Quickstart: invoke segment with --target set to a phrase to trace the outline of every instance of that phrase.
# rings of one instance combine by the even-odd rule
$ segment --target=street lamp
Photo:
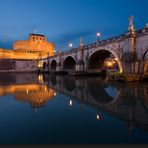
[[[71,48],[72,50],[73,45],[71,42],[69,45],[70,50]]]
[[[54,50],[54,56],[56,54],[56,50]]]
[[[102,35],[98,32],[96,35],[97,37],[97,41],[100,41],[100,36]]]

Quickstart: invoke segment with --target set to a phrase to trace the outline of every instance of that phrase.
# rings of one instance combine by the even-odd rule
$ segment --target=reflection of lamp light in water
[[[72,100],[70,100],[69,105],[72,106],[73,104]]]
[[[27,90],[27,95],[29,92],[27,88]]]
[[[38,76],[39,83],[43,84],[43,76],[41,75]]]
[[[56,92],[54,92],[54,98],[56,96]]]
[[[100,117],[98,113],[96,116],[97,121],[98,120],[100,120]]]
[[[45,91],[46,93],[47,89],[45,86]]]

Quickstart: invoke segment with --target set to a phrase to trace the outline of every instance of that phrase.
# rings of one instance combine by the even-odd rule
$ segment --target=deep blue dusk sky
[[[102,33],[101,39],[107,38],[112,36],[121,34],[127,31],[128,25],[128,15],[134,15],[134,24],[136,29],[143,28],[148,21],[148,10],[147,8],[148,4],[148,0],[0,0],[0,47],[7,48],[11,48],[13,42],[17,40],[23,40],[27,39],[29,34],[32,33],[36,29],[38,33],[44,34],[47,38],[47,40],[55,43],[57,50],[65,50],[66,45],[72,42],[74,46],[77,46],[79,38],[82,36],[85,43],[91,42],[96,40],[95,35],[97,31]]]

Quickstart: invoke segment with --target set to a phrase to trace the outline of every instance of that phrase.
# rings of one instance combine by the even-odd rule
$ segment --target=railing
[[[100,41],[98,41],[94,43],[89,44],[84,46],[84,49],[87,49],[96,47],[101,46],[106,46],[104,45],[109,44],[115,42],[116,42],[125,38],[125,34],[123,34],[121,35],[107,39]]]
[[[145,33],[148,33],[148,28],[143,28],[136,31],[136,37],[139,37],[145,35]]]
[[[126,34],[124,34],[114,37],[104,40],[96,42],[89,44],[88,44],[84,46],[83,47],[84,51],[86,49],[93,48],[101,46],[106,46],[104,45],[119,41],[120,40],[124,39],[125,35]],[[75,48],[73,48],[69,50],[62,52],[62,55],[64,55],[76,52],[79,50],[79,47]],[[60,53],[61,52],[58,53],[53,56],[50,57],[53,58],[59,55]]]

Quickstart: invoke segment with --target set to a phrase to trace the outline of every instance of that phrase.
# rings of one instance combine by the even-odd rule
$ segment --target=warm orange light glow
[[[46,93],[47,89],[45,86],[45,91]]]
[[[116,59],[115,57],[115,61],[118,61],[117,57]]]
[[[27,95],[29,92],[27,88],[27,90]]]
[[[45,105],[45,103],[49,100],[54,98],[54,90],[50,88],[50,89],[46,86],[45,85],[29,84],[24,84],[22,85],[12,85],[4,86],[0,86],[0,96],[2,96],[10,94],[15,94],[15,97],[17,101],[25,102],[29,102],[30,103],[32,107],[39,107]],[[44,91],[46,90],[48,89],[48,91]]]
[[[108,61],[107,63],[106,61],[106,64],[108,67],[112,67],[113,66],[113,62],[112,61]]]
[[[41,74],[38,76],[38,80],[40,84],[43,84],[43,76]]]
[[[38,66],[40,68],[44,67],[43,66],[43,61],[39,61]]]

